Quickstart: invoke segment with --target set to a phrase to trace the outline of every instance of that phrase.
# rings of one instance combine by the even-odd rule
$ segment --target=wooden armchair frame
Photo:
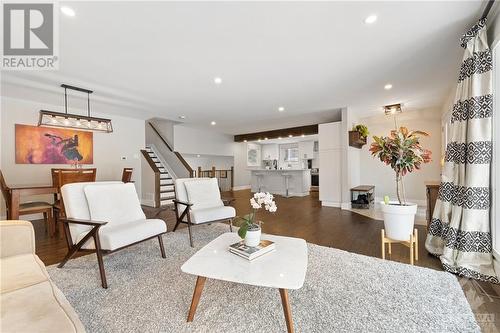
[[[107,224],[108,222],[65,218],[62,221],[64,225],[64,230],[68,243],[69,251],[65,257],[57,267],[62,268],[68,261],[73,256],[79,251],[86,252],[96,252],[98,263],[102,287],[106,289],[108,288],[103,260],[103,256],[108,254],[113,253],[128,247],[157,237],[158,239],[162,258],[166,258],[162,236],[165,232],[131,244],[122,247],[114,250],[102,250],[99,237],[99,228]],[[73,223],[83,225],[92,226],[92,229],[76,244],[73,243],[69,227],[69,223]],[[94,238],[95,249],[82,249],[82,247],[90,238]]]
[[[193,204],[188,202],[183,201],[176,199],[173,200],[174,205],[174,209],[176,217],[176,224],[174,227],[173,232],[175,232],[178,226],[182,223],[187,224],[190,244],[191,247],[194,247],[193,243],[191,227],[197,225],[208,224],[212,223],[228,221],[229,225],[230,232],[232,232],[232,224],[233,218],[227,219],[208,221],[200,223],[191,223],[191,217],[189,213]],[[225,206],[229,205],[236,199],[230,198],[228,199],[222,199]],[[179,205],[186,207],[179,210]],[[183,221],[185,217],[188,221]]]

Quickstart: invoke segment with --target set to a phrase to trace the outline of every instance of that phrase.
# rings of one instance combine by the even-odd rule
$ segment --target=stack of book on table
[[[232,253],[237,255],[250,261],[274,250],[275,250],[275,243],[271,241],[265,240],[261,240],[260,244],[255,247],[250,247],[245,245],[243,241],[238,242],[233,244],[229,246],[229,251]]]

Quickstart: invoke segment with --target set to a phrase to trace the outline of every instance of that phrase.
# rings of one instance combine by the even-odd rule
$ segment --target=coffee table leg
[[[206,279],[206,277],[198,276],[197,279],[195,287],[189,312],[187,320],[187,322],[192,322],[194,318],[195,313],[203,290]]]
[[[280,288],[279,290],[282,302],[286,323],[288,333],[293,333],[294,331],[293,323],[290,304],[289,303],[288,293],[287,289],[282,289]]]

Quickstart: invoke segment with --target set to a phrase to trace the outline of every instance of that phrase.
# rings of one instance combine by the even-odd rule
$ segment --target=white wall
[[[233,143],[234,166],[235,172],[234,187],[236,190],[241,189],[250,188],[251,180],[251,174],[249,170],[253,168],[247,166],[247,143]]]
[[[319,127],[319,199],[322,203],[323,206],[340,207],[342,202],[342,151],[343,153],[341,136],[342,126],[341,122],[332,122],[334,123],[320,124]]]
[[[421,130],[427,132],[431,136],[422,138],[421,142],[423,147],[432,150],[432,162],[428,164],[423,165],[422,169],[405,176],[405,187],[407,200],[414,202],[420,205],[425,205],[426,195],[424,181],[440,181],[441,135],[440,110],[427,110],[425,111],[414,111],[403,113],[398,116],[398,126],[406,126],[410,130]],[[368,128],[370,132],[367,145],[362,147],[360,157],[360,184],[375,185],[376,197],[382,197],[388,194],[392,199],[396,199],[395,180],[395,176],[393,170],[377,159],[372,157],[368,150],[370,145],[373,141],[372,136],[387,136],[394,127],[394,122],[392,116],[381,115],[368,118],[360,119],[360,123],[365,124]]]
[[[174,150],[182,154],[197,154],[223,156],[233,156],[234,138],[232,135],[223,134],[203,129],[189,127],[184,125],[174,125]]]
[[[139,194],[141,196],[141,170],[140,151],[145,145],[144,121],[136,119],[94,113],[98,116],[112,118],[114,133],[104,133],[94,132],[94,162],[92,166],[97,168],[97,180],[120,180],[123,168],[128,167],[134,168],[133,178]],[[1,101],[1,137],[2,147],[1,151],[2,171],[8,184],[51,184],[50,169],[54,167],[62,167],[62,165],[43,165],[15,164],[15,124],[37,125],[39,110],[43,109],[60,111],[61,106],[57,106],[14,99],[4,97]],[[75,113],[80,111],[72,109]],[[123,156],[127,160],[121,160]],[[89,164],[83,167],[90,167]],[[50,200],[49,196],[46,200]],[[26,200],[30,198],[22,198]]]
[[[195,171],[200,167],[204,170],[209,170],[214,166],[218,169],[225,170],[229,170],[234,164],[234,160],[233,156],[221,156],[205,155],[201,155],[198,158],[197,155],[186,154],[182,156]]]

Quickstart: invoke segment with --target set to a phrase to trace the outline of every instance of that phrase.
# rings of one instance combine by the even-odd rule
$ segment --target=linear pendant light
[[[113,132],[112,124],[110,119],[92,117],[90,113],[90,95],[94,91],[78,87],[62,84],[61,87],[64,88],[64,95],[65,111],[64,113],[45,110],[40,110],[38,126],[71,128],[92,131],[96,131],[109,133]],[[87,94],[87,115],[72,114],[68,113],[68,102],[67,89],[73,90],[85,93]]]

